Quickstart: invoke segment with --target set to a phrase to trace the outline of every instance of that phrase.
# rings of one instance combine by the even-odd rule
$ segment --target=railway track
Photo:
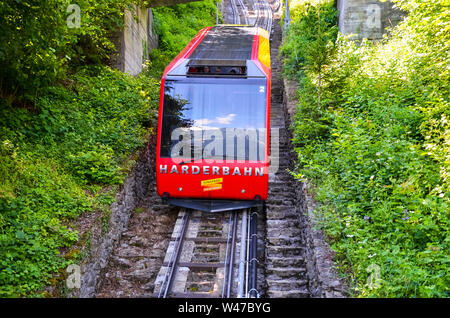
[[[274,12],[278,20],[281,15],[281,1],[265,0],[243,0],[248,9],[249,19],[249,24],[263,28],[274,35],[270,39],[272,70],[271,117],[271,128],[278,131],[278,151],[271,152],[274,160],[279,163],[279,169],[274,173],[269,174],[269,196],[266,201],[265,222],[264,226],[266,234],[264,244],[261,248],[265,249],[264,258],[264,287],[264,297],[292,297],[296,298],[309,297],[307,272],[305,257],[303,230],[299,216],[300,212],[295,203],[295,181],[286,169],[292,169],[292,163],[290,158],[295,158],[294,154],[290,154],[292,147],[289,142],[291,137],[287,128],[290,125],[283,100],[283,87],[281,77],[281,66],[276,57],[281,43],[281,26],[273,23]]]
[[[256,20],[253,25],[263,28],[268,31],[270,36],[272,28],[273,17],[272,10],[267,0],[254,0],[253,3],[256,13]]]
[[[243,0],[230,0],[231,8],[231,9],[233,13],[233,24],[245,24],[245,25],[249,24],[247,6],[245,5]]]
[[[229,3],[225,6],[230,9],[222,13],[224,18],[225,23],[234,24],[240,24],[256,26],[263,28],[270,33],[272,28],[273,20],[273,14],[271,6],[267,0],[225,0],[223,1]]]
[[[209,214],[198,211],[182,210],[179,214],[162,266],[155,281],[154,296],[161,298],[206,298],[255,297],[259,296],[256,286],[256,239],[257,212],[248,210]]]

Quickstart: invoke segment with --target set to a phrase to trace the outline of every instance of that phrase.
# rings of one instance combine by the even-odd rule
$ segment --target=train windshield
[[[185,78],[177,80],[166,80],[164,90],[164,97],[160,157],[201,159],[248,160],[261,161],[265,159],[264,155],[266,130],[266,82],[265,78],[243,79],[203,78]]]

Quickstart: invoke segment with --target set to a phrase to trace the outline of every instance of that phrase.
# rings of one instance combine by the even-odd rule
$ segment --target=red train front
[[[173,205],[213,212],[245,208],[261,204],[267,198],[268,188],[269,153],[270,91],[271,70],[268,33],[260,28],[245,26],[218,26],[201,30],[197,35],[165,70],[162,81],[161,87],[156,164],[157,188],[158,195]]]

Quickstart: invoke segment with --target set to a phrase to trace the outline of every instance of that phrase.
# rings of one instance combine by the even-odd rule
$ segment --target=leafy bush
[[[102,205],[104,200],[100,190],[102,185],[119,183],[125,177],[120,174],[120,164],[131,154],[143,145],[158,104],[159,85],[157,81],[146,77],[135,78],[104,67],[88,67],[74,75],[70,89],[60,86],[49,87],[37,101],[35,112],[13,107],[3,100],[0,105],[0,286],[0,296],[10,296],[29,295],[49,282],[51,275],[69,262],[60,256],[59,248],[73,245],[78,239],[77,232],[69,227],[71,220]]]
[[[100,147],[97,149],[86,152],[79,152],[74,155],[69,155],[69,159],[74,173],[83,180],[96,183],[116,183],[118,179],[117,167],[113,166],[113,150],[109,147]]]
[[[290,13],[291,18],[293,22],[289,27],[284,36],[283,45],[280,50],[280,54],[283,59],[283,74],[292,79],[298,79],[302,77],[304,71],[313,67],[315,72],[324,65],[333,49],[333,44],[336,39],[338,31],[337,22],[338,12],[330,1],[325,1],[322,5],[318,6],[308,1],[303,1],[292,7]]]
[[[409,16],[393,31],[391,36],[379,43],[362,42],[358,45],[340,36],[328,47],[334,47],[321,68],[311,68],[308,59],[297,73],[300,78],[299,106],[294,125],[294,140],[298,156],[298,169],[296,176],[302,180],[309,180],[314,186],[315,198],[321,203],[316,212],[321,225],[329,237],[342,271],[352,279],[353,294],[367,297],[449,297],[448,271],[450,191],[449,172],[449,92],[448,55],[444,48],[450,44],[450,35],[444,31],[450,26],[448,7],[444,1],[401,0],[396,2]],[[303,14],[293,23],[292,33],[296,23],[303,23]],[[322,82],[318,81],[319,69],[322,74]],[[374,279],[375,271],[379,271],[379,279]],[[289,37],[287,41],[295,41],[295,37]],[[292,66],[286,64],[288,74]],[[292,47],[298,44],[285,44]]]

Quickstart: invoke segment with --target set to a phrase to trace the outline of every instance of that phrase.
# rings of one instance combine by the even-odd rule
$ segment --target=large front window
[[[165,81],[161,144],[161,157],[207,159],[255,160],[260,161],[264,160],[265,139],[266,131],[266,80],[262,78],[258,79],[202,78],[190,77],[177,80],[169,79]]]

